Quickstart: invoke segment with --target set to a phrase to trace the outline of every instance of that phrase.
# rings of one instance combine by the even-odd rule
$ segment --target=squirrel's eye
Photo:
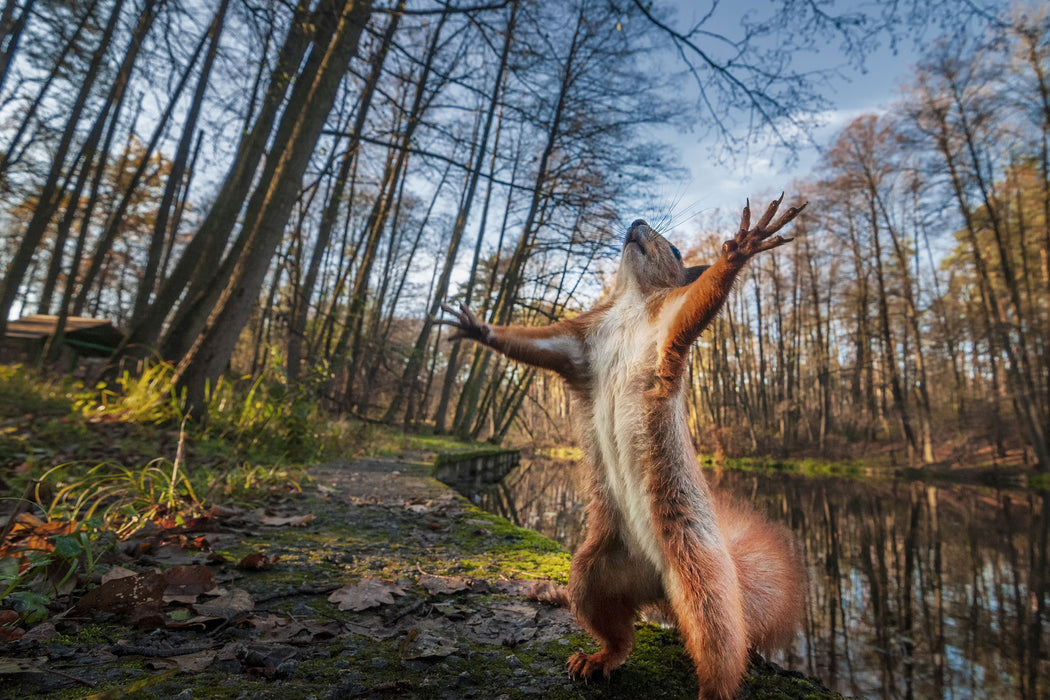
[[[672,252],[676,259],[681,260],[681,255],[679,250],[678,248],[672,245],[670,247]]]

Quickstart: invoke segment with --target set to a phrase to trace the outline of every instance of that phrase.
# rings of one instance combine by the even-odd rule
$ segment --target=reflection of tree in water
[[[1046,633],[1048,578],[1047,548],[1050,499],[1035,493],[1007,493],[979,487],[898,482],[866,482],[810,478],[784,473],[709,472],[720,489],[753,502],[759,510],[789,525],[802,543],[811,576],[805,632],[781,661],[804,668],[844,693],[883,698],[944,697],[969,698],[1002,697],[1037,698],[1050,696]],[[481,497],[483,506],[573,547],[583,536],[583,480],[577,463],[527,459],[500,484]]]
[[[583,539],[585,482],[583,472],[578,462],[538,459],[523,459],[520,466],[480,496],[481,507],[509,519],[517,524],[537,531],[561,543],[571,550]]]

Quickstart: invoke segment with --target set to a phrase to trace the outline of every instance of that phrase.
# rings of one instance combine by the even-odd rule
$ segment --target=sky
[[[689,223],[713,208],[737,210],[748,197],[762,201],[787,189],[787,201],[791,199],[790,187],[793,180],[807,178],[818,164],[819,151],[812,147],[803,149],[794,162],[789,163],[782,156],[770,162],[759,154],[749,158],[730,158],[720,163],[713,157],[709,145],[700,141],[696,133],[683,133],[668,129],[664,136],[679,152],[682,163],[692,173],[688,181],[674,184],[660,194],[675,205],[671,226],[685,232],[696,228]],[[885,45],[870,55],[866,63],[866,73],[844,67],[841,77],[834,78],[823,94],[832,107],[823,114],[824,125],[813,133],[813,140],[818,144],[828,143],[839,131],[861,114],[884,112],[899,96],[901,88],[910,79],[918,54],[912,40],[899,43],[896,53]],[[733,36],[739,34],[740,17],[745,12],[766,12],[772,4],[771,0],[735,0],[731,3],[721,2],[709,26],[714,30]],[[832,42],[801,58],[812,65],[843,66],[848,61],[836,43]],[[709,0],[674,0],[678,15],[676,27],[686,27],[690,19],[710,6]],[[857,2],[838,0],[830,4],[830,9],[855,7]],[[693,79],[687,76],[682,79],[687,82]]]

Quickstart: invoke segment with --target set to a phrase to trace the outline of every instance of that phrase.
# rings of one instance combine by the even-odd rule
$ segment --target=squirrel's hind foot
[[[588,680],[600,676],[608,678],[612,670],[621,665],[628,654],[615,654],[605,650],[591,654],[577,652],[570,657],[567,663],[570,677],[577,679]]]

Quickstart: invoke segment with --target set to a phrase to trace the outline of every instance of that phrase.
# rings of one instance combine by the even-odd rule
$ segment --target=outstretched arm
[[[585,368],[584,345],[579,332],[578,319],[560,321],[550,325],[540,327],[492,325],[479,321],[471,311],[462,305],[458,310],[442,304],[444,311],[452,315],[452,319],[440,319],[440,323],[451,326],[457,330],[449,338],[453,340],[464,338],[474,340],[494,349],[512,359],[537,367],[554,371],[570,380],[580,377]]]
[[[784,195],[772,202],[755,226],[751,228],[751,212],[749,203],[744,207],[738,234],[723,244],[720,258],[696,280],[672,293],[665,302],[664,307],[675,311],[659,375],[666,377],[677,376],[691,345],[719,312],[727,297],[739,272],[750,258],[760,253],[783,245],[793,240],[776,234],[799,214],[808,203],[789,209],[775,219]]]

